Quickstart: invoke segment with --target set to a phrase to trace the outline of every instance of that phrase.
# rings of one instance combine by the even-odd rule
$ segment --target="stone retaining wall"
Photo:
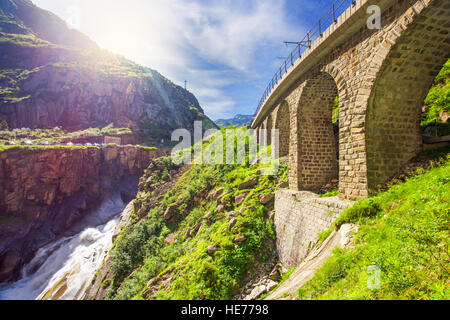
[[[305,191],[279,190],[275,196],[275,225],[277,236],[277,246],[280,262],[287,268],[298,266],[307,255],[318,240],[318,233],[327,230],[341,213],[345,209],[353,203],[346,200],[341,200],[337,197],[321,198],[314,193]]]

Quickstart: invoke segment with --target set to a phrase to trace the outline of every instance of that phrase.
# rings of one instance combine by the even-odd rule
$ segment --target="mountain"
[[[220,119],[215,121],[216,124],[221,128],[227,127],[230,126],[235,126],[239,127],[251,124],[253,117],[252,115],[243,115],[237,114],[234,118],[230,119]]]
[[[40,9],[28,0],[0,0],[0,122],[6,120],[10,129],[24,127],[49,128],[60,126],[68,130],[80,130],[92,127],[102,127],[112,123],[117,127],[128,127],[150,140],[170,139],[171,131],[178,128],[193,130],[194,120],[202,120],[206,129],[216,126],[206,115],[194,95],[175,84],[154,70],[136,64],[120,56],[99,48],[93,41],[78,31],[69,29],[65,22],[50,12]]]

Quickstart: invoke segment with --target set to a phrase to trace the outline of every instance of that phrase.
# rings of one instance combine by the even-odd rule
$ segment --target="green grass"
[[[44,150],[49,150],[70,149],[74,150],[81,149],[86,149],[91,148],[100,149],[99,147],[91,146],[92,147],[82,146],[78,146],[56,145],[51,145],[47,146],[39,145],[17,145],[9,146],[0,144],[0,152],[2,152],[12,150],[25,150],[29,151]]]
[[[281,166],[276,176],[259,175],[262,166],[234,165],[203,165],[193,165],[180,179],[175,186],[159,201],[159,205],[149,211],[142,220],[135,216],[133,222],[126,227],[116,241],[112,254],[112,267],[114,274],[108,297],[110,299],[140,299],[149,298],[145,295],[146,283],[153,277],[166,274],[173,278],[169,289],[160,291],[152,299],[229,299],[246,273],[256,261],[263,261],[266,257],[260,252],[265,249],[263,243],[268,240],[273,242],[275,238],[273,222],[268,219],[268,209],[259,203],[260,196],[274,191],[277,184],[287,178],[287,167]],[[171,170],[175,167],[170,158],[164,158],[152,163],[146,173],[141,179],[141,188],[134,206],[140,211],[152,197],[151,190],[162,183],[164,179],[164,168]],[[217,212],[218,202],[206,200],[208,193],[223,186],[228,194],[223,201],[230,207],[224,212]],[[166,208],[177,203],[176,213],[177,222],[165,222],[162,216]],[[238,190],[236,185],[255,176],[259,177],[258,185],[249,190]],[[230,231],[228,227],[229,223],[224,214],[233,210],[238,213],[245,207],[244,215],[238,215],[236,224]],[[249,193],[241,206],[235,206],[234,197],[243,192]],[[201,228],[192,238],[187,236],[187,231],[201,222]],[[209,244],[220,248],[213,258],[206,252]],[[247,241],[236,247],[232,240],[241,235],[245,235]],[[165,239],[171,234],[176,241],[166,244]],[[212,217],[211,223],[207,223],[203,218],[207,213]]]
[[[339,104],[339,97],[336,97],[333,105],[332,114],[332,123],[335,124],[338,122],[339,116],[340,105]]]
[[[320,197],[324,198],[337,196],[339,195],[339,191],[337,188],[336,190],[332,190],[320,195]]]
[[[13,150],[24,150],[28,151],[47,150],[59,150],[63,149],[74,150],[96,149],[100,150],[102,147],[92,146],[83,146],[85,145],[80,146],[72,145],[74,146],[62,145],[47,145],[49,146],[43,145],[15,145],[11,146],[0,144],[0,152],[3,152]],[[155,150],[158,148],[152,147],[138,146],[133,146],[136,148],[150,150]],[[120,148],[127,148],[127,146],[118,145],[114,144],[109,144],[106,146],[114,146]]]
[[[49,129],[34,129],[26,128],[0,131],[0,145],[11,140],[20,143],[26,140],[29,140],[35,143],[47,141],[52,144],[58,144],[71,141],[72,140],[99,137],[128,135],[133,133],[129,128],[116,128],[112,125],[109,125],[103,128],[89,128],[89,129],[71,132],[63,130],[59,128]]]
[[[445,64],[435,80],[433,86],[430,90],[425,100],[426,111],[423,113],[422,118],[421,126],[425,128],[430,125],[437,124],[437,128],[432,133],[439,136],[450,135],[450,126],[447,124],[442,124],[440,116],[444,110],[450,113],[450,58]]]
[[[450,299],[449,276],[449,224],[450,202],[450,155],[445,161],[435,164],[428,172],[420,171],[409,179],[374,197],[359,201],[349,209],[345,210],[335,223],[335,228],[347,222],[360,224],[360,229],[355,238],[356,247],[351,250],[337,249],[324,265],[315,275],[298,293],[300,299]],[[368,268],[375,265],[381,272],[381,287],[369,289],[367,283],[373,276]],[[321,238],[326,238],[331,229],[321,234]]]

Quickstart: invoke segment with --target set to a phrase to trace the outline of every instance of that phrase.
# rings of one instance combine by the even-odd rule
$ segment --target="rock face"
[[[153,70],[135,64],[123,58],[100,49],[96,44],[80,33],[67,28],[62,20],[24,0],[0,0],[0,13],[0,57],[0,121],[6,120],[10,128],[32,127],[45,128],[60,126],[70,130],[76,130],[102,126],[112,123],[117,127],[130,127],[148,138],[169,140],[172,130],[182,127],[192,131],[194,120],[204,120],[205,129],[215,126],[204,114],[196,98],[190,93]]]
[[[97,206],[102,198],[108,191],[119,188],[120,195],[124,201],[129,201],[135,197],[139,177],[152,159],[162,154],[160,150],[145,148],[109,146],[102,149],[96,148],[67,148],[38,150],[18,148],[8,150],[0,153],[0,282],[15,276],[22,265],[31,259],[37,249],[61,235]]]

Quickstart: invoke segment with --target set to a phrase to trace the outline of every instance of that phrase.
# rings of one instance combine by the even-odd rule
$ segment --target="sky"
[[[237,114],[254,114],[258,103],[266,86],[283,61],[279,57],[287,57],[294,47],[285,45],[282,41],[299,41],[331,5],[334,0],[132,0],[122,1],[100,0],[31,0],[37,5],[54,13],[67,22],[70,27],[80,30],[103,48],[121,55],[141,65],[154,69],[182,87],[187,80],[187,89],[196,96],[205,112],[211,119],[230,118]]]

